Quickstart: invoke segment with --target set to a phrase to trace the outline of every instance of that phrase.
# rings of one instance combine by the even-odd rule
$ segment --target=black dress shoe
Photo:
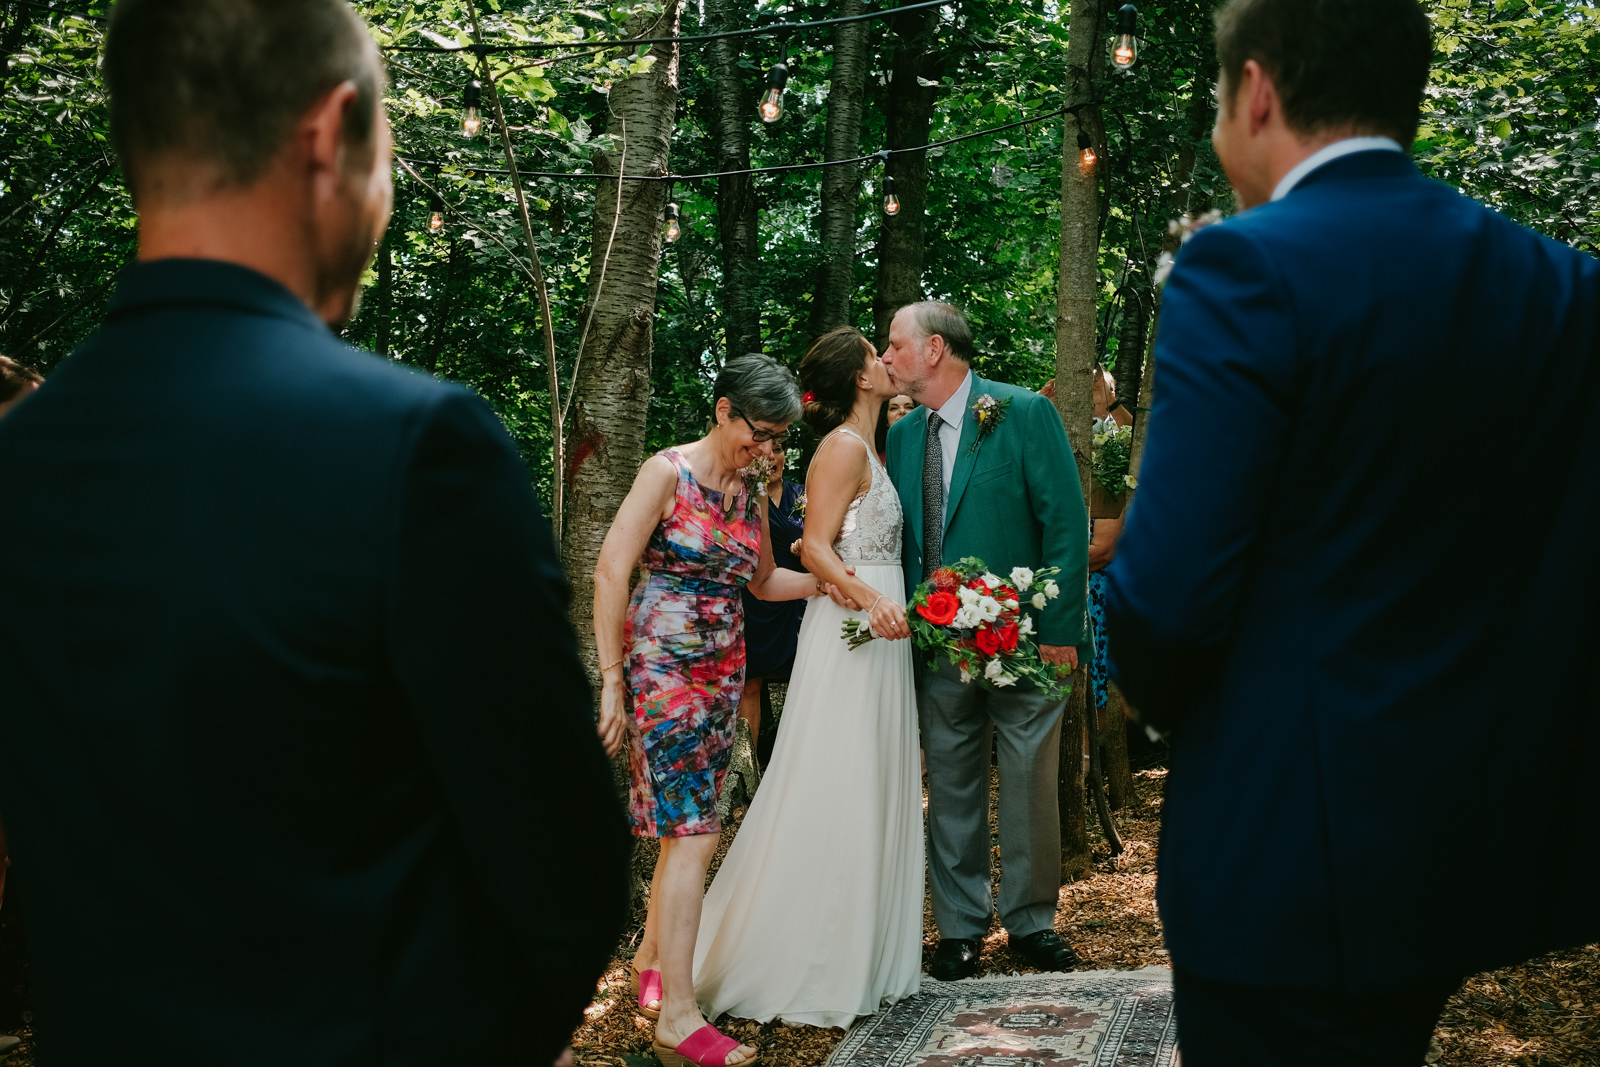
[[[976,940],[943,938],[939,943],[929,967],[929,975],[939,981],[954,981],[972,976],[977,969],[981,943]]]
[[[1024,936],[1011,936],[1008,940],[1010,947],[1042,971],[1069,971],[1079,962],[1073,950],[1052,928]]]

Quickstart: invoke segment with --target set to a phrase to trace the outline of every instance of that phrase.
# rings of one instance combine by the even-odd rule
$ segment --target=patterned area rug
[[[1096,971],[990,977],[943,983],[924,976],[920,993],[856,1024],[828,1060],[827,1067],[1176,1067],[1179,1063],[1170,970],[1149,967],[1135,971]]]

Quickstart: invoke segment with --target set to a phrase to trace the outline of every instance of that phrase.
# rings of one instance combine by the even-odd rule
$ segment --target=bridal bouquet
[[[1024,604],[1040,610],[1060,593],[1054,578],[1060,569],[1052,567],[1034,571],[1024,567],[1014,567],[1007,579],[991,573],[981,559],[968,556],[952,566],[939,568],[917,588],[908,606],[907,619],[915,646],[928,654],[930,668],[943,658],[960,670],[963,683],[975,681],[994,690],[1016,685],[1019,680],[1030,680],[1043,692],[1056,698],[1070,692],[1071,682],[1058,675],[1058,667],[1043,662],[1034,639],[1034,619],[1024,611]],[[877,637],[863,620],[849,619],[843,625],[843,637],[851,650],[856,649]]]

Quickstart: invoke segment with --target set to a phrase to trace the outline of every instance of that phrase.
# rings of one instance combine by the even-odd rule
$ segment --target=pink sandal
[[[638,1012],[649,1020],[658,1021],[660,1016],[660,1009],[647,1006],[651,1000],[659,1004],[663,1002],[664,994],[660,970],[649,970],[641,971],[630,963],[633,972],[633,985],[637,994]]]
[[[708,1023],[682,1041],[676,1049],[668,1048],[658,1040],[653,1041],[653,1052],[664,1067],[728,1067],[727,1055],[743,1044],[725,1035]],[[752,1067],[760,1062],[760,1057],[758,1053],[745,1060],[740,1061],[732,1067]]]

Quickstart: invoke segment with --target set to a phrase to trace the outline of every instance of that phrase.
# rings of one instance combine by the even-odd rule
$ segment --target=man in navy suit
[[[8,566],[0,592],[0,810],[25,890],[38,1031],[56,1065],[552,1064],[590,1001],[625,916],[627,837],[566,614],[567,588],[522,462],[496,417],[477,396],[346,347],[326,327],[346,319],[390,206],[390,156],[381,64],[366,28],[342,0],[118,0],[104,59],[115,141],[140,212],[139,261],[123,276],[103,326],[53,374],[50,385],[0,421],[0,455],[11,478],[0,541]]]
[[[1156,353],[1159,375],[1139,489],[1108,578],[1107,614],[1113,670],[1131,705],[1173,737],[1157,893],[1175,968],[1176,1004],[1185,1065],[1419,1064],[1440,1007],[1466,973],[1600,938],[1600,692],[1590,663],[1600,638],[1600,355],[1596,350],[1600,262],[1526,231],[1418,172],[1401,147],[1413,140],[1431,55],[1429,24],[1413,0],[1233,0],[1217,16],[1220,110],[1213,141],[1246,211],[1197,233],[1179,254],[1165,293]],[[1529,488],[1538,506],[1513,507]]]

